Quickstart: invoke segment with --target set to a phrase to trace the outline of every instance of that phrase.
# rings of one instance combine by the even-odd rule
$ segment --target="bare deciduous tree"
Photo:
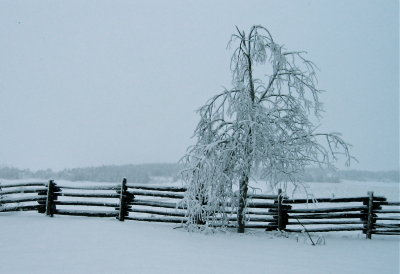
[[[317,88],[316,67],[313,62],[305,58],[305,51],[289,51],[274,41],[269,31],[262,26],[256,25],[251,28],[248,34],[237,29],[237,33],[232,35],[229,45],[236,45],[231,60],[232,82],[233,88],[224,90],[210,99],[206,104],[199,109],[200,120],[195,131],[196,144],[189,148],[182,160],[185,166],[182,174],[189,190],[185,199],[188,210],[189,224],[204,223],[215,225],[225,225],[229,217],[225,210],[230,207],[233,213],[237,211],[238,225],[238,232],[243,232],[245,225],[245,212],[249,180],[256,172],[271,185],[282,183],[299,183],[299,178],[307,165],[331,165],[340,153],[346,157],[346,164],[350,163],[349,145],[343,141],[338,133],[318,133],[310,117],[320,120],[322,108],[319,98],[321,90]],[[257,69],[263,69],[263,79],[257,78],[260,73]],[[239,194],[233,190],[233,186],[239,184]]]

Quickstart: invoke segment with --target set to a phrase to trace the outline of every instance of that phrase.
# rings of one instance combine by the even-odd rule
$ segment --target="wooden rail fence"
[[[115,217],[120,221],[129,220],[153,222],[186,223],[185,207],[180,203],[184,197],[186,189],[181,187],[167,186],[157,186],[130,184],[124,179],[121,184],[86,186],[57,185],[54,181],[5,184],[0,184],[0,212],[21,211],[36,211],[51,217],[55,215],[66,215],[96,217]],[[375,196],[371,191],[364,197],[297,199],[292,199],[285,197],[280,189],[277,195],[254,194],[249,196],[246,213],[246,228],[256,228],[265,229],[270,231],[277,230],[289,232],[320,232],[343,231],[362,231],[370,240],[373,234],[390,235],[400,235],[400,202],[387,201],[385,197]],[[230,226],[235,227],[237,222],[237,215],[227,212],[229,216]]]

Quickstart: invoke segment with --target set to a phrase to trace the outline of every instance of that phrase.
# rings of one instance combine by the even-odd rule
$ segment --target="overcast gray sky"
[[[0,164],[31,169],[49,168],[58,169],[83,166],[177,161],[193,141],[191,136],[198,120],[195,110],[224,86],[230,87],[229,61],[231,53],[226,46],[235,25],[245,30],[254,24],[262,24],[269,29],[277,42],[291,49],[308,51],[308,57],[319,66],[319,87],[328,91],[321,96],[326,112],[322,121],[322,130],[342,132],[344,138],[354,146],[353,153],[359,160],[352,168],[377,170],[398,169],[399,163],[399,1],[265,1],[28,1],[2,0],[0,7]]]

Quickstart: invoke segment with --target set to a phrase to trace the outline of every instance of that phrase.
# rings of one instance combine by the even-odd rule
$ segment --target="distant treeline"
[[[309,168],[304,175],[303,181],[310,182],[340,182],[341,180],[364,181],[392,182],[399,182],[399,171],[374,171],[352,170],[329,170],[318,168]]]
[[[174,181],[179,180],[179,171],[182,167],[178,164],[170,163],[163,163],[161,164],[118,165],[67,169],[56,172],[50,169],[34,171],[27,169],[21,169],[9,167],[0,167],[0,178],[7,179],[25,179],[29,178],[52,179],[58,179],[74,181],[118,182],[123,178],[127,178],[129,182],[142,183],[151,183],[155,177],[167,177]],[[310,182],[339,182],[342,180],[367,181],[399,182],[399,171],[380,171],[342,170],[335,171],[316,168],[309,168],[303,176],[303,181]]]
[[[30,171],[29,169],[22,169],[6,167],[0,167],[0,178],[9,179],[25,179],[29,178],[52,179],[59,179],[73,181],[85,181],[108,182],[118,182],[122,180],[122,178],[127,178],[128,182],[141,183],[150,183],[152,177],[168,177],[174,180],[178,180],[179,164],[140,164],[138,165],[115,165],[92,167],[66,169],[56,172],[50,169],[34,171]]]
[[[395,171],[396,170],[388,171],[371,171],[351,170],[340,170],[339,172],[338,170],[339,178],[348,180],[363,181],[375,181],[394,182],[398,182],[400,181],[399,176],[399,170]]]

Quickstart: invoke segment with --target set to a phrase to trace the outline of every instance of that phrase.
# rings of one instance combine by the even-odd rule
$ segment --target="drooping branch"
[[[219,222],[220,225],[227,225],[226,207],[231,208],[231,212],[237,212],[239,227],[244,225],[248,184],[257,169],[264,180],[273,185],[290,182],[296,185],[301,179],[301,174],[308,165],[330,165],[340,156],[344,156],[348,165],[352,158],[350,154],[350,146],[336,133],[316,133],[316,128],[309,116],[312,110],[318,119],[322,108],[318,95],[322,92],[317,86],[316,67],[314,63],[304,57],[305,51],[288,51],[274,41],[270,33],[266,28],[257,25],[252,27],[247,35],[237,28],[237,33],[233,34],[228,46],[237,45],[233,52],[230,66],[232,74],[232,89],[226,89],[209,100],[198,111],[200,120],[194,133],[196,144],[190,148],[182,160],[184,164],[183,179],[188,184],[188,192],[185,200],[191,220],[202,220],[206,223]],[[265,82],[255,78],[257,70],[267,66],[271,75],[267,77]]]

